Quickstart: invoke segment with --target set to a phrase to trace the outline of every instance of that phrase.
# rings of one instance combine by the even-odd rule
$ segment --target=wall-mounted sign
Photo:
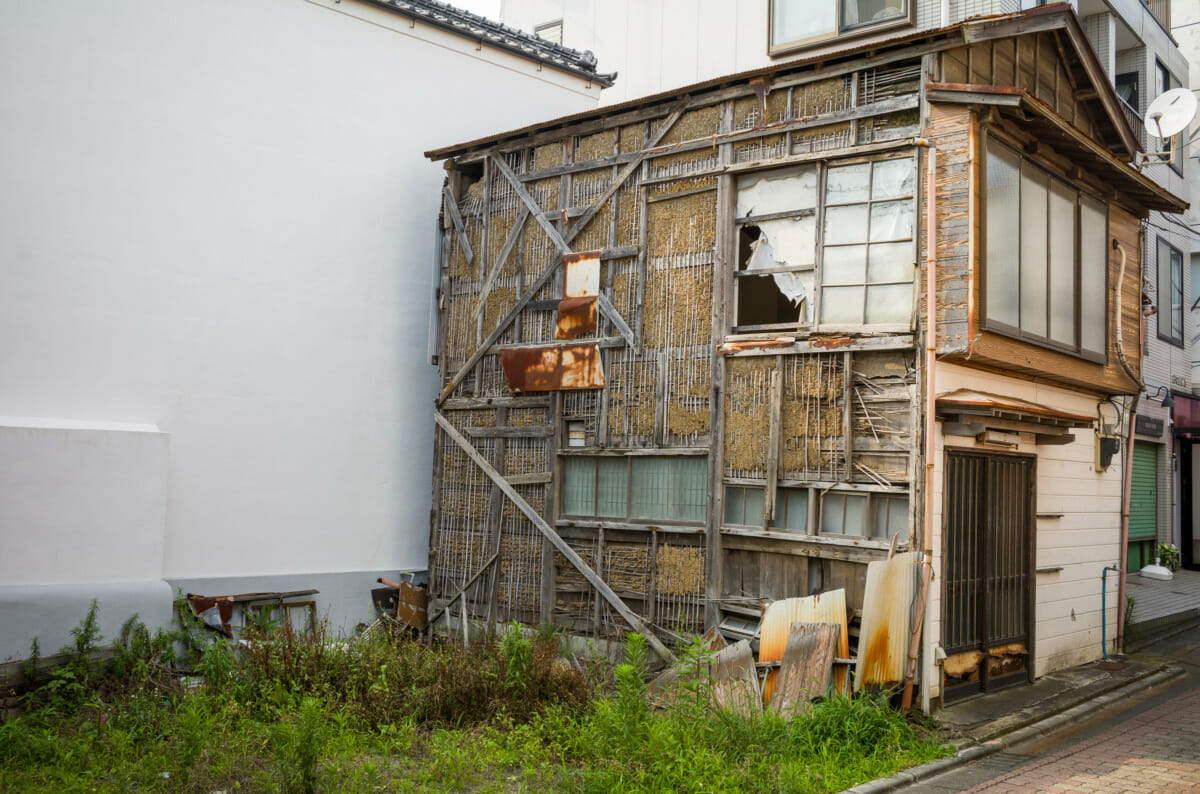
[[[1135,419],[1135,432],[1140,435],[1153,436],[1161,436],[1164,429],[1164,420],[1141,415],[1137,415]]]

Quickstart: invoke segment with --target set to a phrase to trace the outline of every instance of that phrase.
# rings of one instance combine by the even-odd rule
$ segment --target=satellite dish
[[[1185,129],[1195,116],[1197,111],[1197,98],[1188,88],[1176,88],[1163,93],[1152,102],[1147,110],[1145,128],[1150,135],[1162,139],[1170,138]]]

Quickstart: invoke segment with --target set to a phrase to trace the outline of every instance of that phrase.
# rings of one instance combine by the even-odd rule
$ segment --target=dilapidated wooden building
[[[429,570],[434,607],[471,620],[541,622],[604,639],[641,629],[663,644],[717,625],[729,637],[753,635],[764,602],[844,587],[850,610],[862,608],[865,564],[899,548],[926,552],[928,589],[914,582],[914,612],[925,620],[919,674],[925,699],[1034,676],[1101,654],[1101,568],[1117,560],[1126,467],[1108,439],[1122,434],[1130,396],[1139,390],[1141,335],[1140,220],[1150,209],[1181,210],[1184,204],[1131,167],[1137,139],[1072,12],[1061,7],[968,22],[723,79],[427,153],[448,167],[442,215],[440,373]],[[893,654],[908,651],[908,636],[892,638]]]

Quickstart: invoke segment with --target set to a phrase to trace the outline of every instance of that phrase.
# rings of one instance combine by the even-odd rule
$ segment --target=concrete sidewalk
[[[1097,712],[1171,682],[1184,675],[1184,670],[1166,660],[1152,657],[1124,656],[1107,662],[1099,661],[1046,675],[1031,685],[1019,686],[973,698],[944,709],[936,716],[959,751],[953,756],[902,771],[890,777],[868,782],[847,790],[856,794],[871,794],[902,789],[971,762],[1072,726]],[[1176,622],[1169,625],[1167,634],[1185,630],[1194,631],[1200,623],[1194,620],[1188,623]]]

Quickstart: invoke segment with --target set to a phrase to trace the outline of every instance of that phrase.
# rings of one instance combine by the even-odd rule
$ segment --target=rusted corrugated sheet
[[[854,686],[857,692],[863,687],[898,683],[903,680],[908,649],[911,638],[911,608],[920,556],[917,551],[897,555],[886,561],[875,561],[868,564]]]
[[[598,344],[582,344],[568,346],[520,348],[502,348],[499,352],[499,359],[510,388],[514,391],[522,392],[573,389],[604,388],[605,381]]]
[[[600,252],[596,251],[567,254],[563,256],[564,282],[564,299],[595,297],[599,295],[600,270]]]
[[[792,623],[828,623],[837,624],[840,630],[838,652],[839,658],[847,658],[849,654],[849,645],[846,602],[844,588],[802,598],[785,599],[771,603],[764,613],[760,623],[759,662],[782,661]],[[773,692],[778,671],[772,669],[763,685],[763,703],[769,703]],[[847,672],[843,665],[835,669],[835,687],[840,691],[844,690]]]
[[[598,300],[595,296],[589,297],[565,299],[558,304],[555,338],[565,340],[574,339],[596,333],[597,326]]]
[[[1096,422],[1096,418],[1062,411],[1021,399],[965,389],[961,389],[953,392],[938,395],[936,403],[939,411],[951,411],[956,408],[973,409],[980,408],[1009,413],[1026,414],[1032,417],[1044,417],[1077,423],[1081,426],[1088,426]]]

